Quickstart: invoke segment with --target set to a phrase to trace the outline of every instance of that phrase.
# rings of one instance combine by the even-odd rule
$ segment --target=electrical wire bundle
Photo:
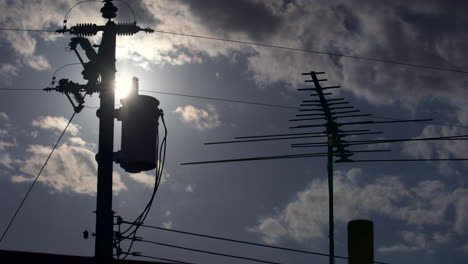
[[[119,233],[119,235],[116,240],[117,250],[117,257],[119,260],[122,253],[120,247],[120,242],[127,239],[131,240],[130,244],[122,259],[126,259],[130,253],[134,243],[137,239],[137,231],[143,224],[148,215],[154,200],[157,191],[161,182],[163,175],[166,155],[167,137],[167,129],[164,118],[164,115],[161,110],[161,120],[164,127],[164,137],[159,145],[159,133],[156,141],[157,146],[156,147],[159,151],[159,160],[158,165],[155,170],[155,181],[153,191],[149,200],[147,204],[143,210],[138,216],[125,231]]]

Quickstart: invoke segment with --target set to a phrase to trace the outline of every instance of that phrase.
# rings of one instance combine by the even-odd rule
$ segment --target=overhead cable
[[[158,245],[168,247],[180,249],[190,251],[212,255],[245,260],[262,263],[273,264],[280,264],[282,263],[278,262],[263,260],[255,258],[239,256],[237,255],[228,254],[217,252],[198,249],[180,246],[164,243],[152,241],[150,241],[142,239],[139,239],[136,241],[140,242]]]
[[[239,100],[227,99],[211,97],[191,95],[179,93],[172,93],[159,91],[145,90],[139,90],[142,92],[161,94],[176,96],[203,99],[217,101],[231,102],[238,103],[254,105],[269,107],[273,107],[289,109],[293,109],[297,110],[302,108],[299,107],[293,107],[281,105],[274,104],[260,103],[256,102]],[[0,91],[43,91],[43,89],[29,88],[0,88]],[[422,121],[417,123],[419,123],[436,125],[441,126],[450,126],[455,127],[464,128],[468,129],[468,126],[459,125],[455,124],[451,124],[431,122],[424,122]],[[365,114],[367,115],[361,115],[368,117],[373,118],[393,120],[399,120],[399,119],[387,117],[376,116]],[[87,108],[92,108],[90,109],[99,108],[98,106],[84,106]]]
[[[425,69],[442,71],[466,74],[468,74],[468,71],[466,70],[454,68],[446,68],[426,65],[399,61],[394,60],[380,59],[368,57],[359,56],[355,55],[349,55],[340,53],[323,51],[308,49],[275,45],[264,43],[253,42],[249,41],[245,41],[223,38],[216,37],[182,33],[180,32],[174,32],[168,31],[156,30],[153,32],[164,34],[176,35],[180,36],[211,40],[235,43],[256,46],[272,48],[286,50],[302,52],[309,53],[332,56],[337,57],[360,60],[405,66]],[[56,33],[56,30],[34,29],[3,28],[0,28],[0,31],[28,31],[43,32]]]
[[[0,243],[1,243],[8,232],[10,228],[17,216],[24,203],[34,187],[44,169],[59,143],[76,114],[76,112],[74,112],[72,116],[70,118],[68,122],[51,151],[49,155],[38,173],[34,180],[30,186],[23,199],[17,208],[15,212],[8,225],[4,231],[1,238],[0,239]]]
[[[338,57],[368,61],[399,65],[426,69],[451,72],[467,74],[468,72],[467,70],[458,69],[452,68],[445,68],[441,67],[431,66],[420,64],[410,63],[392,60],[379,59],[354,55],[349,55],[338,53],[323,51],[307,49],[291,47],[254,42],[246,41],[235,40],[231,39],[207,36],[196,35],[177,32],[164,31],[160,30],[155,30],[154,32],[158,33],[175,35],[189,37],[212,40],[242,44],[272,48],[286,50],[317,54],[333,56],[334,57]]]
[[[208,235],[199,233],[189,232],[185,231],[154,226],[146,225],[140,225],[143,227],[159,230],[188,235],[219,240],[228,242],[232,242],[242,244],[255,246],[274,249],[293,252],[313,255],[324,256],[329,256],[328,254],[324,253],[317,252],[290,248],[275,246],[264,244],[246,241],[223,237]],[[343,259],[348,259],[347,257],[339,256],[335,256],[336,258]],[[379,264],[387,264],[389,263],[375,261],[374,263]],[[130,222],[124,221],[123,223],[131,224]]]

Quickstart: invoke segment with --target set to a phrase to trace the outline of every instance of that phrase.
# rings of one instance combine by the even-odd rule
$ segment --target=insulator
[[[78,24],[75,26],[71,27],[70,32],[72,34],[74,34],[80,36],[89,36],[96,35],[98,31],[98,28],[96,24],[86,23],[82,24]]]
[[[117,26],[117,35],[132,35],[138,32],[140,29],[137,25],[136,27],[136,22],[132,22],[134,23],[118,23]]]
[[[103,18],[110,19],[115,18],[117,15],[118,8],[114,6],[112,2],[110,1],[106,1],[103,8],[100,9]]]

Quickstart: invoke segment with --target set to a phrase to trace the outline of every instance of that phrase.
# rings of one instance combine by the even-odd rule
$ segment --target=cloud
[[[147,186],[148,187],[153,188],[155,182],[155,178],[154,174],[150,174],[143,172],[139,172],[141,173],[135,173],[129,174],[129,177],[135,181],[143,184]]]
[[[164,228],[168,229],[172,229],[173,225],[173,222],[171,221],[165,221],[167,222],[163,222],[162,224]]]
[[[382,217],[402,223],[404,227],[417,227],[418,233],[404,232],[400,234],[402,243],[382,248],[382,252],[427,249],[436,244],[447,243],[452,237],[439,233],[435,233],[430,236],[427,227],[434,227],[445,228],[446,233],[453,233],[461,237],[465,235],[468,229],[468,209],[468,189],[460,188],[449,191],[441,181],[421,181],[410,187],[405,186],[398,177],[390,176],[381,177],[370,183],[361,184],[362,170],[354,168],[347,171],[336,171],[334,177],[335,222],[346,223],[353,219]],[[322,239],[326,237],[328,226],[328,204],[327,181],[316,179],[311,182],[306,189],[297,193],[292,201],[287,204],[275,215],[262,218],[257,225],[249,229],[263,235],[263,240],[268,243],[275,243],[284,238],[291,238],[298,241],[317,239]],[[454,216],[450,213],[451,209],[455,212]]]
[[[50,64],[49,63],[45,57],[41,55],[37,56],[30,56],[25,58],[24,60],[25,64],[26,64],[32,68],[39,71],[43,71],[50,68]]]
[[[190,192],[190,193],[194,192],[194,189],[192,185],[188,185],[185,189],[186,192]]]
[[[0,164],[9,169],[13,169],[12,164],[13,164],[13,160],[12,160],[10,155],[7,153],[1,153],[0,156]]]
[[[42,116],[32,122],[32,126],[42,128],[40,129],[49,130],[55,130],[56,133],[61,133],[66,126],[68,122],[68,120],[63,117],[43,116]],[[76,136],[79,132],[80,127],[74,124],[72,122],[67,129],[67,133],[69,133],[74,136]]]
[[[0,75],[4,77],[16,76],[19,72],[19,68],[16,66],[11,64],[5,63],[7,64],[1,64],[0,67]]]
[[[251,231],[258,232],[262,233],[264,235],[263,240],[265,242],[271,244],[277,243],[280,238],[282,238],[287,235],[287,229],[281,224],[279,220],[271,217],[270,217],[260,220],[260,221],[259,225],[254,228],[250,228],[249,230]]]
[[[402,146],[402,152],[407,155],[413,158],[419,158],[428,159],[433,158],[437,159],[458,158],[467,158],[468,148],[468,141],[464,140],[442,140],[438,141],[421,141],[405,142]],[[424,127],[424,128],[418,137],[424,138],[431,137],[443,137],[460,135],[464,135],[467,133],[464,129],[456,127],[444,126],[429,125]],[[448,162],[438,162],[437,165],[441,173],[445,175],[449,175],[456,172],[454,166],[450,166]],[[468,161],[463,164],[468,167]]]
[[[9,120],[9,116],[4,112],[0,112],[0,119],[4,121],[8,121]]]
[[[0,141],[0,150],[4,150],[6,148],[12,147],[16,146],[14,144],[10,142]]]
[[[40,182],[57,192],[72,192],[80,194],[95,195],[97,181],[96,177],[97,169],[97,165],[95,161],[95,154],[90,150],[82,147],[69,145],[65,143],[57,148],[47,164],[38,180]],[[15,164],[24,175],[16,175],[11,178],[12,182],[20,183],[24,182],[33,181],[37,175],[51,151],[51,147],[40,145],[31,145],[26,151],[32,155],[24,160],[16,161]],[[113,172],[113,191],[117,193],[123,190],[128,190],[122,181],[119,173]]]
[[[86,146],[87,142],[82,139],[83,138],[77,137],[72,137],[68,139],[69,142],[74,145],[81,146]]]
[[[154,187],[155,179],[155,175],[153,170],[152,172],[148,173],[149,172],[132,173],[128,174],[131,179],[146,186],[147,187],[152,188]],[[164,171],[162,175],[161,182],[159,183],[164,183],[168,181],[170,174],[166,171]]]
[[[184,123],[189,124],[197,129],[201,131],[218,127],[221,125],[220,117],[213,105],[208,105],[206,110],[197,108],[191,105],[188,105],[183,107],[179,107],[173,112],[179,115],[179,120]]]

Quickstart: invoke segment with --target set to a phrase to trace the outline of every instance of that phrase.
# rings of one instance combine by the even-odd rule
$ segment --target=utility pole
[[[95,156],[98,164],[97,189],[95,255],[98,258],[113,258],[113,227],[112,194],[113,152],[114,130],[115,72],[116,72],[115,62],[116,42],[116,24],[110,19],[116,17],[117,8],[113,5],[111,1],[107,1],[101,10],[103,17],[109,19],[103,30],[103,36],[100,48],[99,48],[101,75],[100,107],[97,111],[97,115],[99,119],[99,125],[98,154]]]
[[[90,62],[85,64],[76,50],[76,45],[70,44],[84,66],[86,73],[92,73],[88,80],[90,80],[86,86],[81,85],[71,82],[63,83],[69,86],[55,88],[55,90],[67,93],[70,89],[74,89],[78,91],[84,91],[88,94],[95,92],[100,92],[100,107],[96,113],[99,120],[99,126],[98,153],[95,158],[98,164],[97,189],[96,218],[95,243],[95,256],[99,259],[105,261],[113,259],[114,226],[112,205],[113,191],[112,193],[114,150],[113,152],[115,107],[114,103],[115,97],[116,49],[116,39],[117,35],[132,35],[140,31],[144,31],[148,33],[155,32],[150,29],[142,29],[134,23],[115,23],[112,19],[116,17],[118,9],[111,0],[104,0],[104,7],[101,8],[102,17],[108,20],[106,24],[99,26],[95,24],[79,24],[68,29],[65,27],[56,31],[62,33],[68,32],[80,37],[72,38],[72,43],[79,42],[85,50]],[[81,37],[95,35],[101,31],[104,33],[96,55],[88,40]],[[80,102],[80,110],[83,107]],[[100,75],[100,81],[97,80]]]

